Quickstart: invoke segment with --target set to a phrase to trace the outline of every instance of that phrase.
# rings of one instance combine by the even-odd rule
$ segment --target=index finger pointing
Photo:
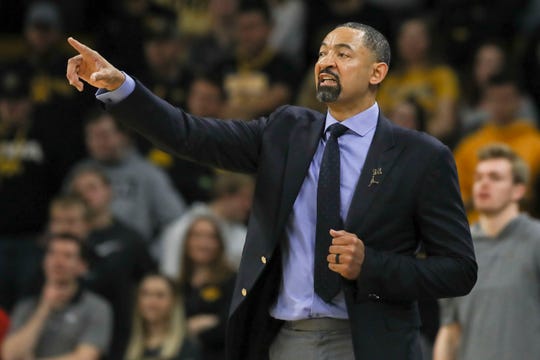
[[[70,45],[82,55],[89,54],[92,52],[92,49],[81,43],[72,37],[69,37],[67,40]]]

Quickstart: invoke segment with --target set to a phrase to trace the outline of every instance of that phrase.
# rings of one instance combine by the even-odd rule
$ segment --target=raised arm
[[[225,121],[216,119],[198,118],[176,108],[153,94],[140,83],[135,81],[113,66],[97,52],[74,39],[69,37],[68,42],[79,54],[69,59],[66,76],[72,86],[81,91],[84,87],[83,81],[99,89],[105,90],[113,94],[124,89],[124,83],[134,83],[133,87],[118,101],[106,102],[107,110],[125,124],[139,133],[164,151],[210,165],[233,171],[252,173],[256,171],[263,130],[267,122],[267,118],[251,121]]]

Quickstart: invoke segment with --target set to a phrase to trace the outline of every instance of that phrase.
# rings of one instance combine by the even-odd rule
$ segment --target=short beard
[[[317,92],[316,96],[319,101],[323,103],[335,102],[338,98],[341,92],[341,86],[338,82],[336,86],[320,86],[317,88]]]

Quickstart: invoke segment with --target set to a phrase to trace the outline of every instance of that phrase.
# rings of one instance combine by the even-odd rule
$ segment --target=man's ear
[[[527,189],[527,188],[525,184],[514,184],[512,194],[512,198],[513,200],[518,202],[522,200],[525,196]]]
[[[381,83],[383,81],[387,74],[389,69],[388,64],[387,64],[383,62],[377,62],[379,63],[374,63],[373,66],[372,73],[370,79],[370,84],[373,85],[377,85]]]
[[[78,276],[82,276],[88,272],[88,264],[86,260],[80,259],[78,269]]]

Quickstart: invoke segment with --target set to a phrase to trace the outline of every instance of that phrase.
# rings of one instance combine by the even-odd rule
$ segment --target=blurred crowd
[[[454,150],[463,199],[471,224],[482,215],[474,200],[479,149],[501,142],[523,160],[531,174],[519,203],[533,217],[540,215],[540,6],[539,0],[216,0],[77,0],[0,2],[0,340],[9,333],[0,355],[3,360],[52,357],[70,353],[86,359],[222,359],[228,304],[242,251],[254,184],[250,176],[225,172],[172,156],[122,125],[99,105],[90,86],[79,94],[65,79],[66,60],[74,54],[65,41],[68,35],[87,43],[162,98],[197,116],[247,120],[264,116],[283,104],[294,104],[325,112],[324,104],[316,102],[313,67],[323,35],[340,23],[355,21],[371,25],[386,35],[394,49],[389,74],[377,94],[382,113],[398,125],[432,134]],[[428,359],[439,327],[439,303],[422,301],[423,332]],[[540,258],[532,265],[540,278]]]

